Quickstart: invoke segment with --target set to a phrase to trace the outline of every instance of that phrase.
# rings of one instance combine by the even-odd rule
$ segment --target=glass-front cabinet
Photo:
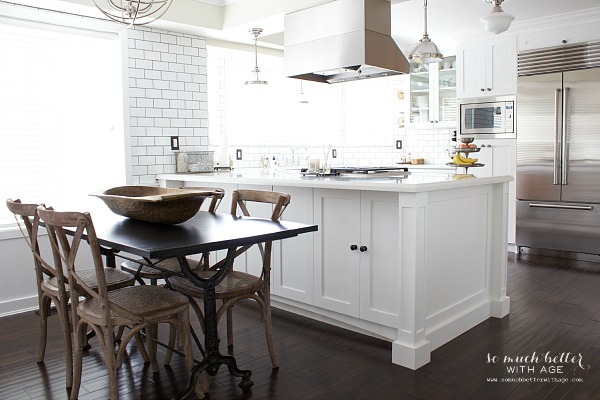
[[[444,57],[443,62],[428,64],[411,66],[410,83],[410,124],[419,125],[452,127],[456,125],[457,117],[456,88],[456,56]]]

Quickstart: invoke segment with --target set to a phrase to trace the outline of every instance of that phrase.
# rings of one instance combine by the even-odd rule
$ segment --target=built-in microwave
[[[516,96],[499,96],[497,97],[489,97],[461,99],[458,101],[459,113],[459,136],[479,138],[516,138],[516,126],[515,122],[516,110]]]

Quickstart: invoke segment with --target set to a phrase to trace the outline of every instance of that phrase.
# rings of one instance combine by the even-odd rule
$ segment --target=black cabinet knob
[[[354,244],[350,246],[350,248],[353,252],[354,251],[358,248],[357,245]]]
[[[360,249],[358,249],[362,252],[368,251],[367,250],[367,246],[360,246]]]

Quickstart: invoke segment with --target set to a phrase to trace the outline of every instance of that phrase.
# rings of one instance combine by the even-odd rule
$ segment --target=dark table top
[[[227,214],[215,214],[201,211],[195,217],[181,224],[171,225],[156,224],[127,218],[119,216],[106,209],[95,209],[91,214],[100,244],[115,250],[126,252],[150,259],[189,255],[268,241],[283,239],[318,230],[318,226],[301,223],[285,221],[276,222],[266,219],[247,217],[237,217]]]

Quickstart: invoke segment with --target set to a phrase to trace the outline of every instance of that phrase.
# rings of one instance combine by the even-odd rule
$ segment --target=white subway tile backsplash
[[[161,42],[167,44],[176,44],[177,42],[177,37],[173,34],[167,34],[163,33],[162,35],[161,33]]]
[[[184,55],[196,57],[200,56],[199,55],[199,49],[187,46],[188,47],[184,47]]]
[[[178,111],[180,110],[174,109],[162,109],[162,116],[165,118],[177,118],[178,116]]]
[[[152,69],[158,71],[168,71],[169,69],[169,63],[160,61],[152,61]]]
[[[152,81],[154,89],[167,90],[170,88],[169,81],[155,80],[153,81]]]
[[[183,46],[191,47],[192,45],[192,39],[189,37],[177,37],[177,44]]]
[[[151,45],[153,51],[154,51],[162,53],[168,53],[168,44],[165,43],[153,42]]]
[[[176,81],[177,79],[177,74],[173,72],[163,71],[161,71],[161,79],[169,81]]]
[[[135,59],[135,66],[136,68],[147,69],[153,69],[153,62],[150,60],[139,59]]]
[[[177,63],[186,64],[190,64],[192,63],[191,58],[191,56],[183,55],[177,55]]]
[[[178,45],[174,45],[170,44],[169,47],[169,53],[176,54],[183,54],[183,46]]]
[[[185,101],[183,100],[170,100],[167,107],[168,107],[176,109],[185,109],[186,107]]]
[[[168,70],[172,72],[179,73],[184,72],[184,65],[177,62],[172,62],[168,64]],[[178,75],[177,80],[181,80],[181,79]]]
[[[165,127],[176,126],[173,122],[177,121],[176,120],[172,120],[168,118],[154,118],[154,126],[159,127]]]

